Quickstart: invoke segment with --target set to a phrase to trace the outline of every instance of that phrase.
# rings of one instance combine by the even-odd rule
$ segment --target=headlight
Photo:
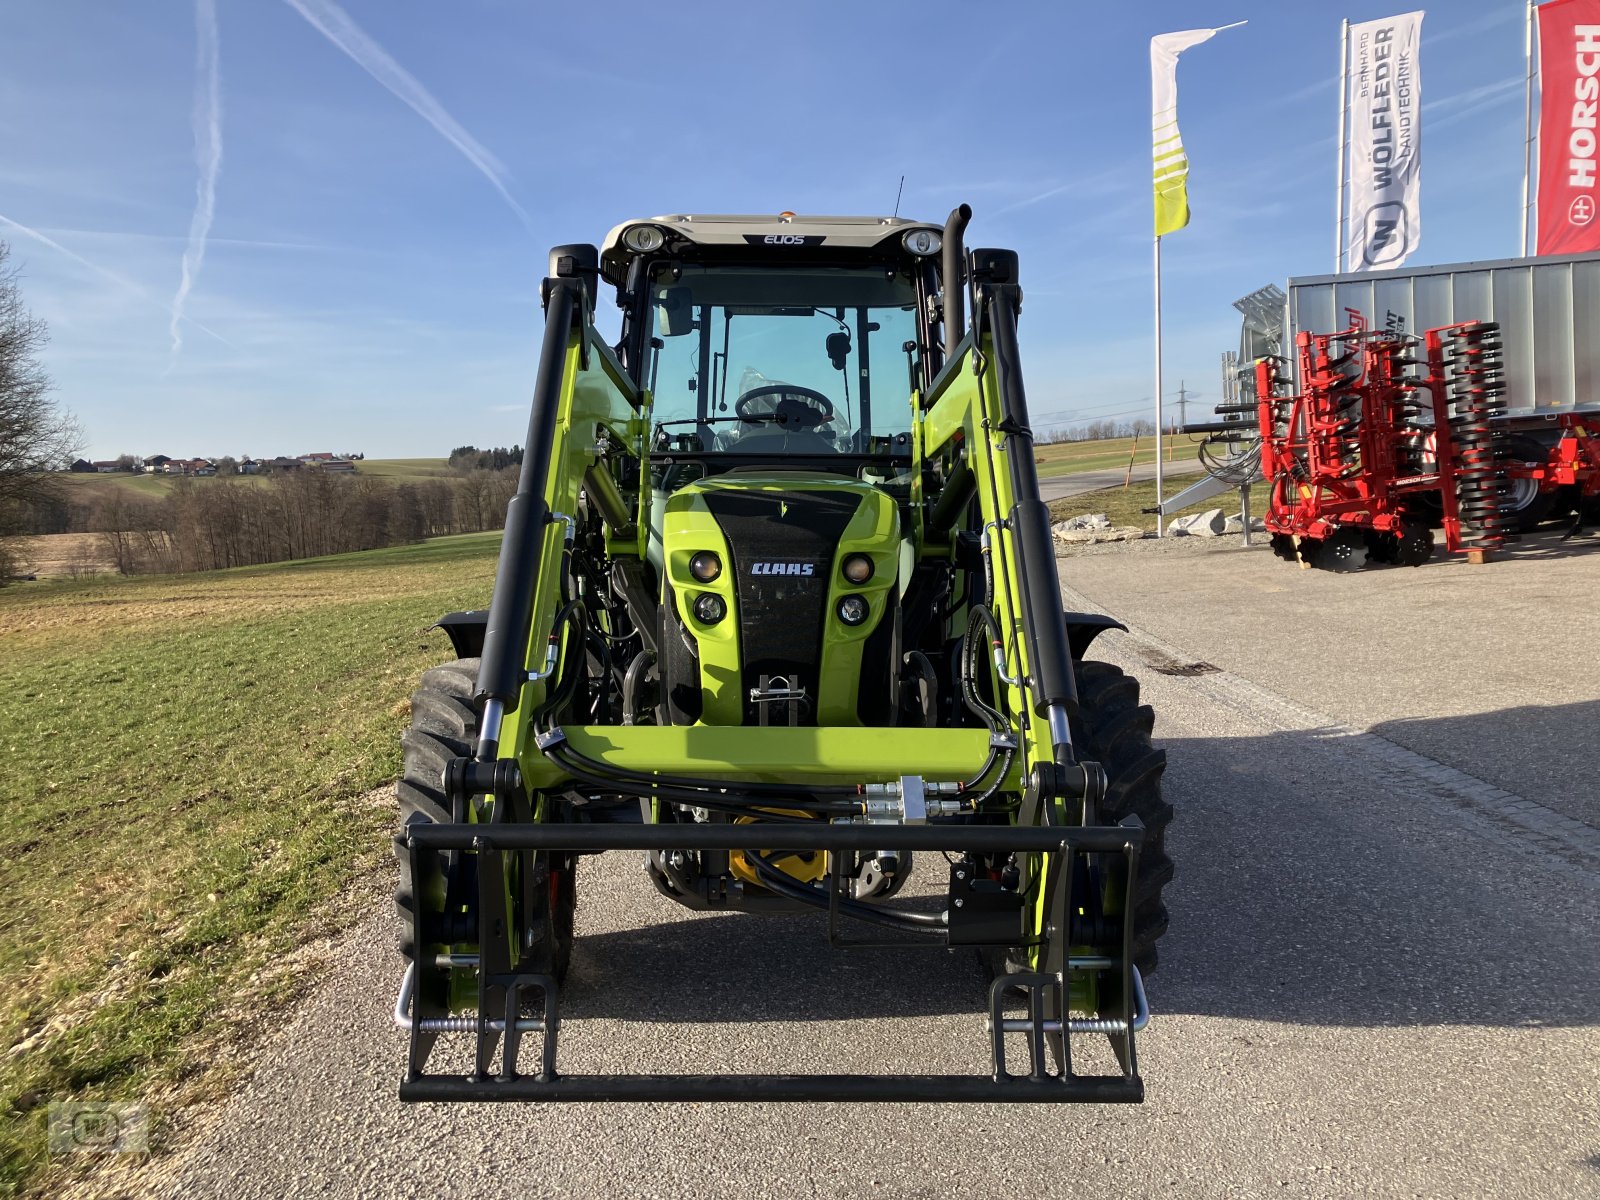
[[[709,625],[717,624],[726,614],[726,605],[720,596],[712,593],[703,593],[694,600],[693,613],[700,622]]]
[[[862,596],[852,595],[844,598],[840,601],[837,610],[838,617],[845,624],[851,626],[858,626],[866,620],[869,610],[867,602]]]
[[[689,563],[690,573],[699,581],[705,583],[712,582],[720,576],[722,568],[719,556],[715,553],[710,551],[701,551],[693,555]]]
[[[920,257],[927,257],[939,252],[943,241],[939,233],[926,229],[916,229],[907,232],[902,239],[903,245],[907,251]]]
[[[863,584],[870,580],[873,574],[874,568],[872,558],[862,554],[852,554],[844,559],[842,566],[842,573],[847,580],[854,584]]]
[[[626,230],[621,239],[626,248],[639,253],[649,253],[661,248],[665,240],[665,235],[660,228],[652,225],[635,225]]]

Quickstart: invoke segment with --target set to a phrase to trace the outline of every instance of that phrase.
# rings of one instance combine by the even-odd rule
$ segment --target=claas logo
[[[754,562],[751,567],[750,574],[762,576],[800,576],[809,577],[815,575],[815,564],[798,562]]]

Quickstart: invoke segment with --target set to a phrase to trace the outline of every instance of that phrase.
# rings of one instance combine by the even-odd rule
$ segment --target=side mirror
[[[825,342],[825,348],[833,368],[840,371],[845,370],[847,358],[851,350],[852,345],[849,333],[844,331],[838,331],[828,335]]]
[[[692,303],[688,287],[665,287],[658,290],[656,300],[656,329],[663,337],[675,337],[690,333],[694,327]]]
[[[591,244],[566,244],[553,247],[549,252],[548,275],[552,277],[580,279],[587,296],[590,311],[596,307],[599,273],[599,249]]]

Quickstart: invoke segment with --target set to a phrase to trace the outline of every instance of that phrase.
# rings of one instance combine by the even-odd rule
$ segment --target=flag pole
[[[1156,534],[1158,538],[1164,536],[1162,523],[1163,483],[1162,451],[1163,415],[1162,397],[1163,393],[1162,314],[1161,291],[1161,237],[1158,233],[1154,239],[1154,322],[1155,344],[1156,490]]]
[[[1161,508],[1163,501],[1164,474],[1163,363],[1161,286],[1161,242],[1163,233],[1181,228],[1188,223],[1186,180],[1188,167],[1177,129],[1176,63],[1183,50],[1210,39],[1217,33],[1245,25],[1242,21],[1212,29],[1187,30],[1151,38],[1152,94],[1152,137],[1155,216],[1153,229],[1156,453],[1156,536],[1164,536]],[[1163,208],[1163,194],[1172,191],[1177,197],[1171,212]],[[1170,127],[1173,135],[1169,138],[1156,137]],[[1160,119],[1169,112],[1173,115],[1169,123]]]
[[[1339,125],[1337,138],[1338,154],[1336,202],[1336,253],[1334,272],[1338,273],[1344,270],[1346,240],[1346,174],[1348,158],[1348,115],[1349,93],[1348,78],[1350,21],[1344,18],[1341,30],[1341,63],[1339,73]]]
[[[1526,66],[1525,103],[1524,174],[1522,184],[1522,200],[1520,254],[1525,257],[1529,255],[1529,230],[1530,220],[1533,126],[1532,122],[1535,67],[1533,50],[1534,44],[1534,0],[1528,0],[1526,9],[1525,50]]]

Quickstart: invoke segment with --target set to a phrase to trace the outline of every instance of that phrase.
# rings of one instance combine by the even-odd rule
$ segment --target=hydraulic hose
[[[679,803],[743,815],[753,808],[770,807],[778,804],[822,816],[855,816],[861,812],[861,803],[842,800],[815,800],[794,789],[775,797],[748,797],[740,784],[739,791],[718,791],[716,783],[708,783],[707,790],[686,787],[669,782],[656,782],[649,776],[641,782],[615,778],[605,773],[604,764],[596,764],[564,742],[545,749],[545,754],[586,787],[603,792],[616,792],[664,799]],[[780,820],[785,819],[775,815],[769,819]]]
[[[946,914],[913,913],[888,910],[841,896],[837,902],[840,911],[867,922],[920,933],[946,932],[947,928]],[[768,890],[814,907],[828,909],[831,903],[826,893],[810,885],[803,884],[773,867],[757,851],[745,854],[745,861],[750,863]]]
[[[623,711],[622,718],[624,726],[637,724],[635,717],[639,689],[648,671],[658,661],[654,651],[643,649],[630,662],[624,674],[623,687]]]
[[[547,684],[546,696],[533,712],[530,719],[536,727],[544,718],[566,706],[576,693],[579,673],[574,665],[569,667],[558,678]],[[551,638],[559,638],[564,625],[570,623],[574,625],[575,641],[581,647],[584,641],[585,627],[583,606],[580,601],[574,600],[566,603],[558,612],[552,626]]]

